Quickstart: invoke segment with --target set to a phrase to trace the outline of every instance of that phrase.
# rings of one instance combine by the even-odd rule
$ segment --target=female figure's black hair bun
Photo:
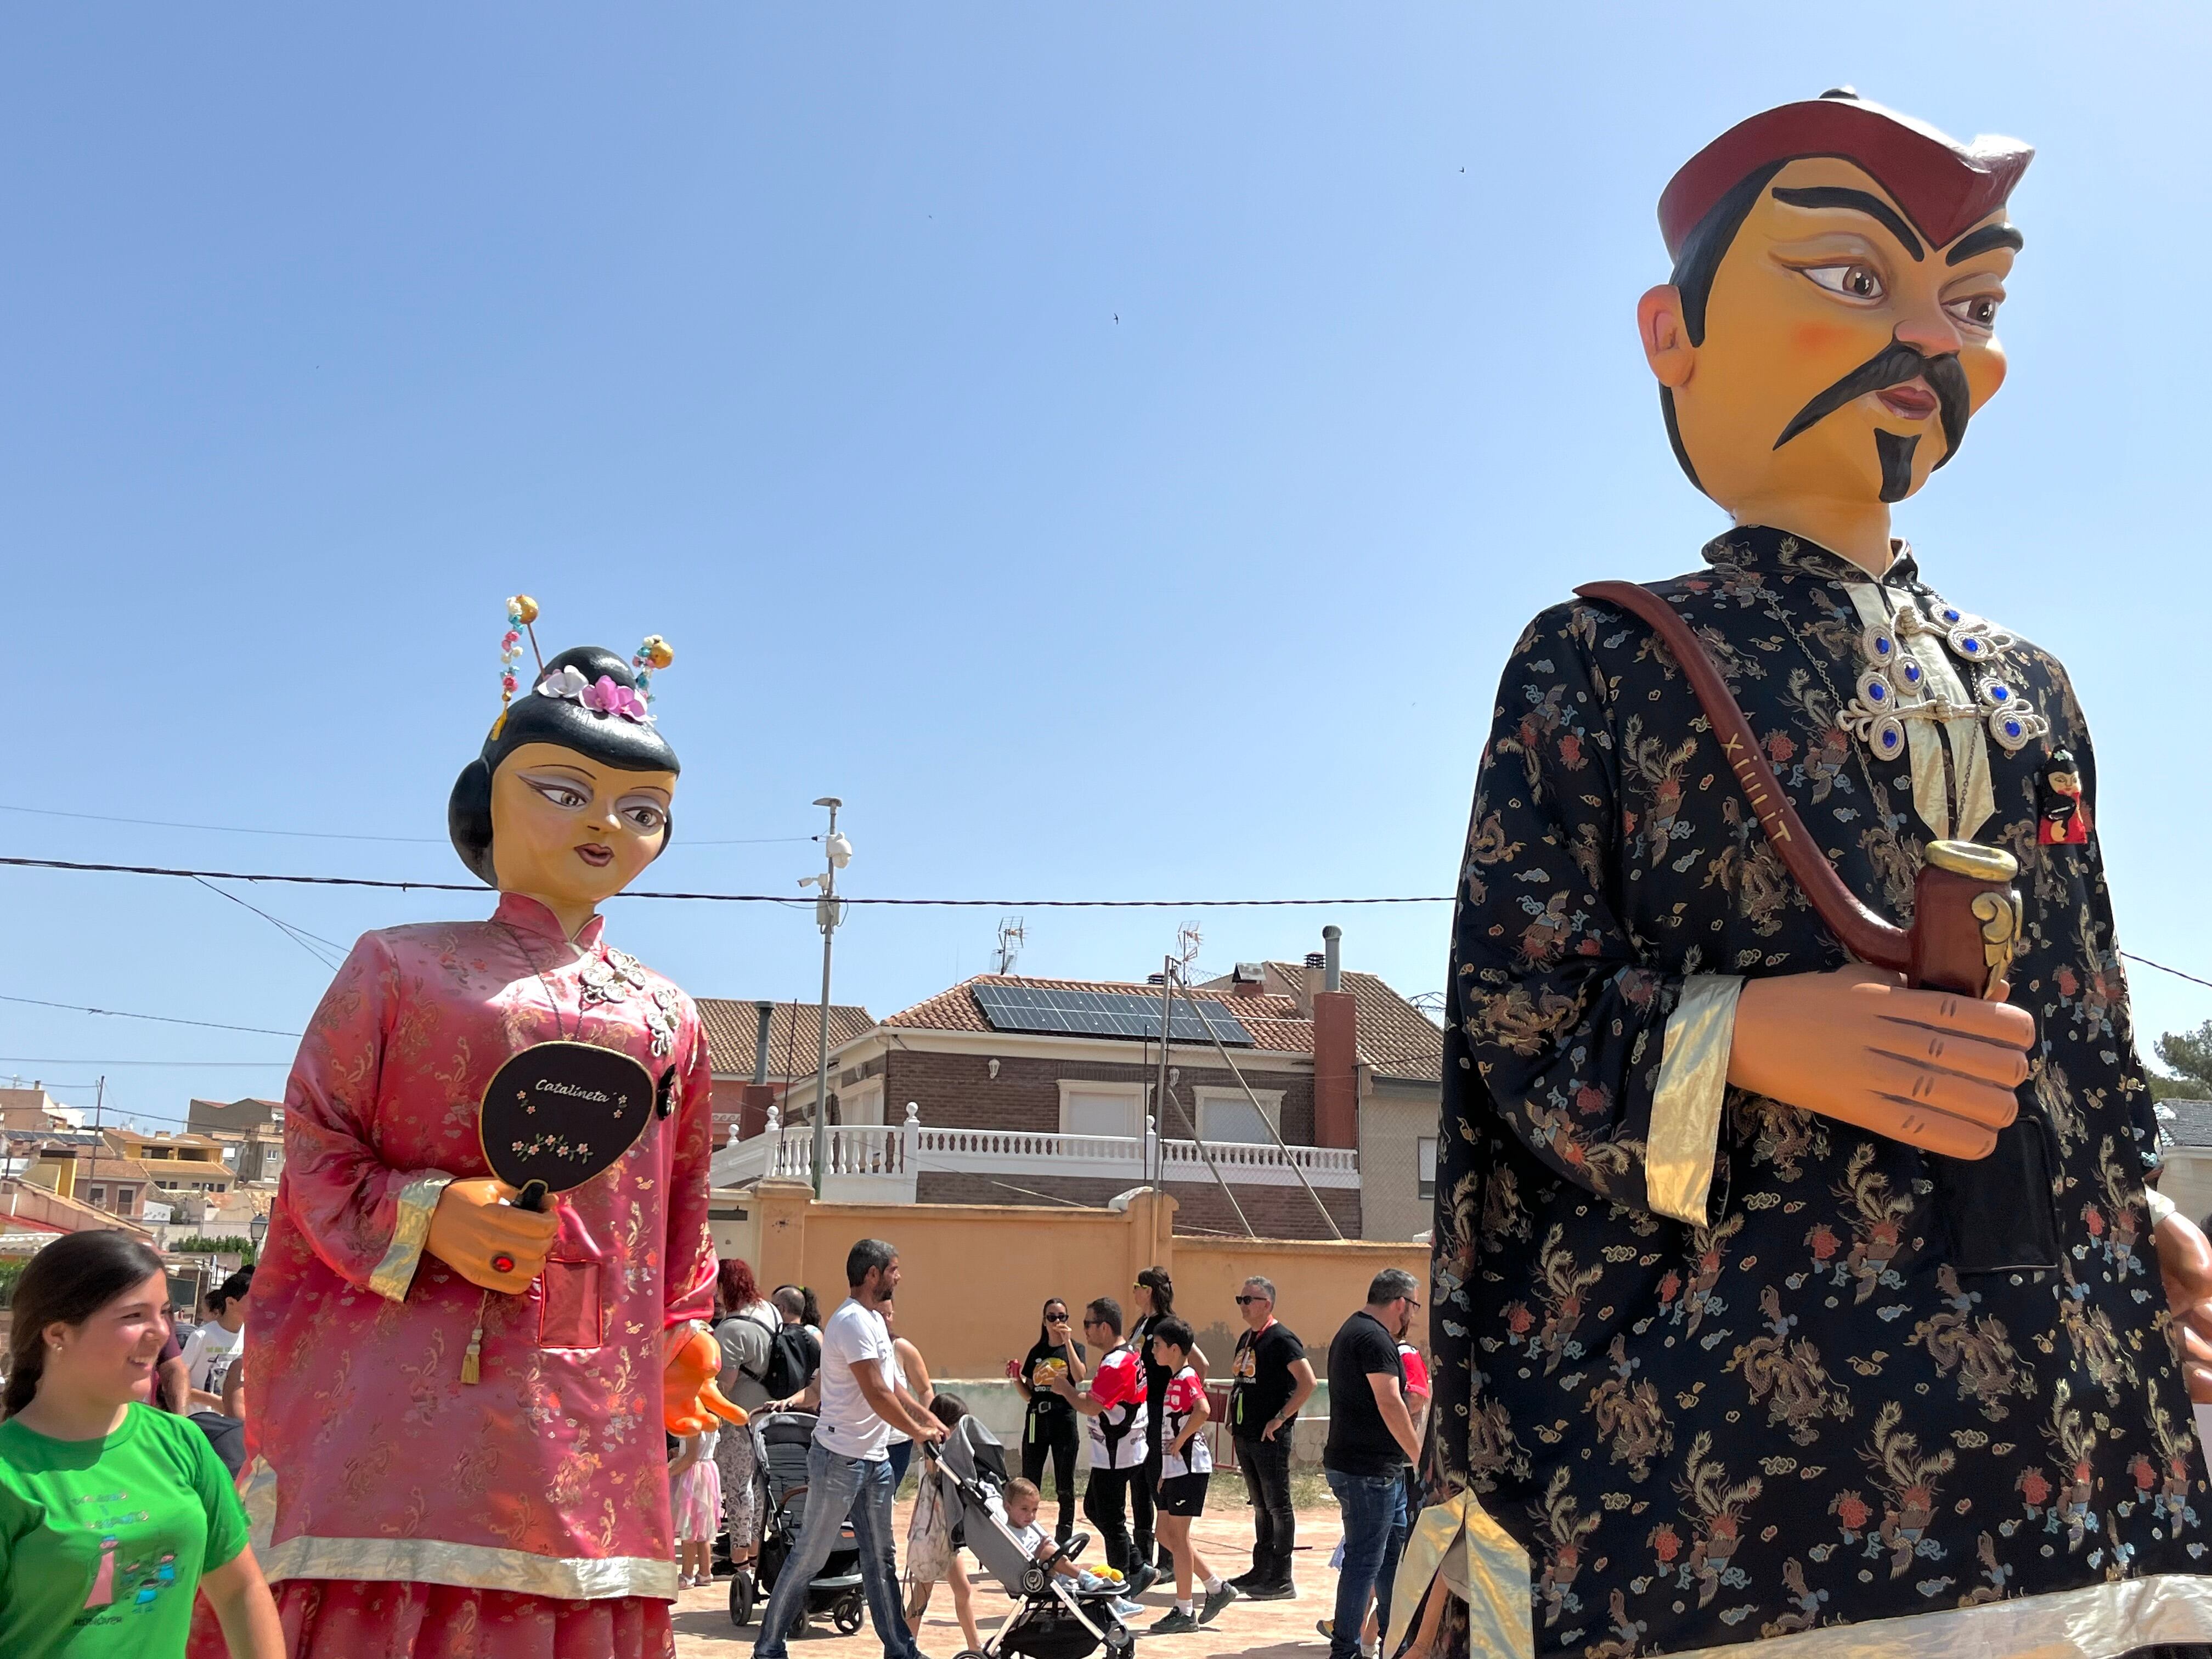
[[[651,720],[592,704],[623,701],[605,692],[636,693],[637,678],[629,663],[601,647],[580,647],[564,651],[548,661],[531,688],[517,696],[486,740],[479,757],[463,769],[448,799],[448,835],[463,863],[488,885],[497,886],[492,854],[491,782],[499,764],[517,748],[530,743],[556,744],[600,763],[621,770],[680,772],[678,757]],[[547,695],[536,687],[564,680],[592,688],[587,696]],[[672,816],[664,834],[663,850],[672,836]]]

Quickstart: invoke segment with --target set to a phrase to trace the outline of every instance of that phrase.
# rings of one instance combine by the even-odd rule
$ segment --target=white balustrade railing
[[[1293,1186],[1349,1188],[1359,1186],[1358,1153],[1350,1149],[1231,1142],[1207,1142],[1160,1138],[1149,1118],[1144,1136],[1103,1136],[920,1124],[915,1103],[900,1125],[839,1125],[828,1130],[824,1194],[835,1184],[842,1195],[858,1196],[862,1190],[911,1199],[923,1173],[988,1173],[1074,1176],[1140,1182],[1211,1183],[1218,1176],[1234,1185]],[[716,1188],[740,1186],[768,1176],[812,1180],[811,1127],[782,1128],[778,1109],[771,1107],[765,1132],[744,1141],[732,1137],[713,1161],[710,1178]]]

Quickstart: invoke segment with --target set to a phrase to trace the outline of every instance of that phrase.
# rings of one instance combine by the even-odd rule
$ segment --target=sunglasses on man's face
[[[1234,1299],[1239,1306],[1243,1306],[1268,1302],[1269,1298],[1261,1296],[1251,1295],[1238,1295]]]

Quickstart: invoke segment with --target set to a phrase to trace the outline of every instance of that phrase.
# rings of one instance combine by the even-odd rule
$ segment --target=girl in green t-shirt
[[[169,1334],[167,1280],[158,1255],[119,1232],[70,1233],[46,1246],[27,1265],[13,1293],[13,1330],[0,1432],[0,1653],[17,1659],[180,1659],[185,1651],[196,1589],[206,1593],[234,1659],[283,1659],[283,1638],[273,1600],[246,1541],[246,1522],[228,1475],[197,1425],[149,1406],[158,1354]]]

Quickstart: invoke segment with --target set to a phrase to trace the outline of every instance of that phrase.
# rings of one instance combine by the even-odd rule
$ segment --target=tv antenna
[[[1025,932],[1023,921],[1018,917],[1004,917],[998,925],[996,949],[997,964],[995,971],[1000,975],[1009,975],[1025,940]]]

